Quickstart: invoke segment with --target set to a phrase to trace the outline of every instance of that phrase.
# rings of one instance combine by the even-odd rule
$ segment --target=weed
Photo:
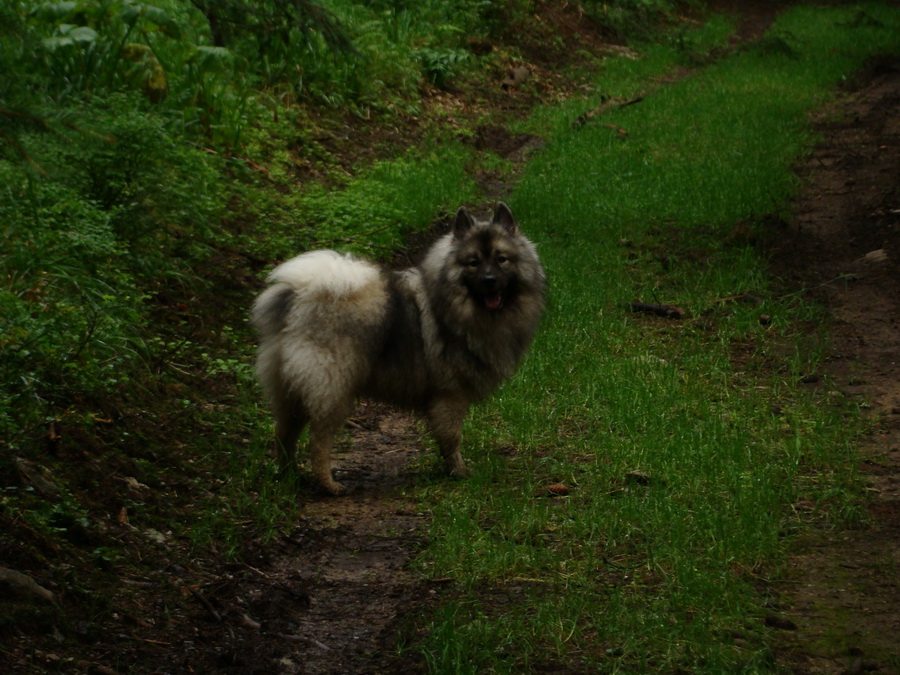
[[[459,49],[423,49],[416,52],[417,57],[431,82],[440,88],[445,88],[448,82],[459,74],[461,69],[470,59],[470,53]]]

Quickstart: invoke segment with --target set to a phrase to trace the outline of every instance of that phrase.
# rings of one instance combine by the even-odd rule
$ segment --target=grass
[[[900,14],[874,4],[830,9],[797,8],[786,12],[758,46],[731,56],[602,119],[602,123],[572,129],[574,103],[544,112],[531,123],[552,133],[548,147],[529,167],[509,203],[539,248],[551,281],[550,310],[534,349],[517,377],[468,421],[465,441],[477,473],[469,482],[428,487],[422,495],[434,514],[430,542],[419,562],[425,575],[456,580],[428,627],[421,649],[432,672],[521,672],[549,665],[614,672],[764,670],[771,664],[763,622],[764,580],[777,572],[800,520],[792,505],[805,499],[836,520],[857,518],[853,410],[840,399],[819,400],[798,390],[797,379],[814,368],[818,350],[780,348],[798,337],[795,323],[816,314],[796,298],[779,298],[766,275],[766,261],[755,248],[727,236],[736,221],[760,232],[768,214],[784,215],[797,183],[791,168],[813,140],[805,116],[873,52],[896,48]],[[657,47],[654,66],[614,65],[616,94],[638,92],[667,59]],[[622,305],[634,299],[680,305],[689,318],[673,323],[631,315]],[[572,489],[565,499],[540,496],[542,487],[562,481]],[[762,304],[744,304],[726,300],[751,292]],[[772,328],[759,324],[761,312],[773,316]],[[676,62],[679,50],[669,47],[668,64]]]

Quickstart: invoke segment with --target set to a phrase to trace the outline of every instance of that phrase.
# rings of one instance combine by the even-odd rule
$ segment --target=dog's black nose
[[[482,276],[481,281],[482,284],[485,289],[493,289],[497,287],[497,280],[496,276],[489,274]]]

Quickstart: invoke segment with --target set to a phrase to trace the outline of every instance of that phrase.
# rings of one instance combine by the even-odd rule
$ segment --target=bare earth
[[[395,657],[395,634],[402,616],[421,605],[430,592],[408,565],[421,541],[422,515],[402,495],[402,487],[416,482],[408,464],[422,451],[416,420],[381,406],[362,404],[350,422],[350,432],[333,454],[338,476],[353,492],[339,499],[326,497],[308,502],[295,529],[276,544],[257,548],[254,574],[214,597],[216,604],[237,614],[242,610],[262,625],[235,633],[226,625],[210,627],[206,640],[228,645],[221,655],[230,672],[331,673],[397,672],[408,667]]]
[[[824,372],[808,386],[829,387],[859,402],[874,425],[874,433],[860,442],[861,470],[869,492],[868,523],[850,532],[821,529],[803,542],[791,565],[792,574],[782,588],[787,613],[797,628],[785,632],[780,655],[799,673],[900,672],[900,58],[875,59],[848,87],[845,95],[813,120],[823,139],[798,173],[806,181],[793,207],[794,217],[791,226],[777,234],[772,271],[791,287],[803,288],[829,307],[835,339]]]

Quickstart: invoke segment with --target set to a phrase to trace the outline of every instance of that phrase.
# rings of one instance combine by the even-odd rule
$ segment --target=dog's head
[[[453,228],[453,235],[455,246],[455,261],[460,271],[459,278],[470,294],[484,309],[493,312],[501,310],[513,300],[518,290],[519,277],[518,268],[521,255],[521,233],[509,207],[501,201],[495,210],[492,219],[488,222],[477,221],[461,206],[457,212]]]

